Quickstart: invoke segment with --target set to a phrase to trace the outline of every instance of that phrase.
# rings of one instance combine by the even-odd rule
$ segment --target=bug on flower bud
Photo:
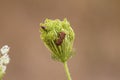
[[[53,20],[49,19],[47,19],[42,23],[40,23],[40,34],[41,32],[40,36],[46,47],[51,51],[51,55],[52,59],[59,61],[64,63],[65,62],[71,57],[72,57],[73,54],[71,53],[73,49],[72,49],[75,36],[74,32],[71,26],[70,27],[70,23],[66,20],[68,19],[65,19],[62,21],[58,19]]]

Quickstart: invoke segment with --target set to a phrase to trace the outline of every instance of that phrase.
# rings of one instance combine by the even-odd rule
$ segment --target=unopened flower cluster
[[[61,62],[66,62],[71,56],[72,58],[72,49],[75,36],[74,32],[70,25],[70,23],[66,20],[68,19],[65,19],[62,21],[58,19],[54,20],[48,19],[46,19],[44,23],[40,23],[41,29],[40,27],[41,36],[40,36],[43,41],[47,47],[51,52],[52,57],[53,59]]]
[[[10,59],[8,53],[10,49],[8,46],[9,45],[7,45],[3,46],[0,50],[0,78],[2,78],[4,73],[5,73],[8,62],[9,64]]]

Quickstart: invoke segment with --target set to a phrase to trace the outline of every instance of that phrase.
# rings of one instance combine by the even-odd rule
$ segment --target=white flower
[[[10,48],[8,45],[6,45],[2,47],[0,51],[1,51],[1,55],[2,53],[3,55],[8,53]]]

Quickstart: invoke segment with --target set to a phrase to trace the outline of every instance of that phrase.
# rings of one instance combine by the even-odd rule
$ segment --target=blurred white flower
[[[0,66],[2,73],[5,73],[7,66],[8,62],[9,64],[10,59],[8,54],[7,53],[9,52],[10,48],[8,45],[3,46],[0,50],[0,55],[1,53],[0,58]],[[2,75],[1,73],[0,75]]]
[[[3,46],[0,50],[2,55],[3,54],[7,54],[9,51],[10,47],[7,45]]]

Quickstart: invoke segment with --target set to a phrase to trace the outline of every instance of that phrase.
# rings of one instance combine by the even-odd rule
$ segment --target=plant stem
[[[68,80],[72,80],[70,74],[67,63],[67,62],[68,61],[64,62],[64,70],[65,68],[66,75],[68,79]]]

